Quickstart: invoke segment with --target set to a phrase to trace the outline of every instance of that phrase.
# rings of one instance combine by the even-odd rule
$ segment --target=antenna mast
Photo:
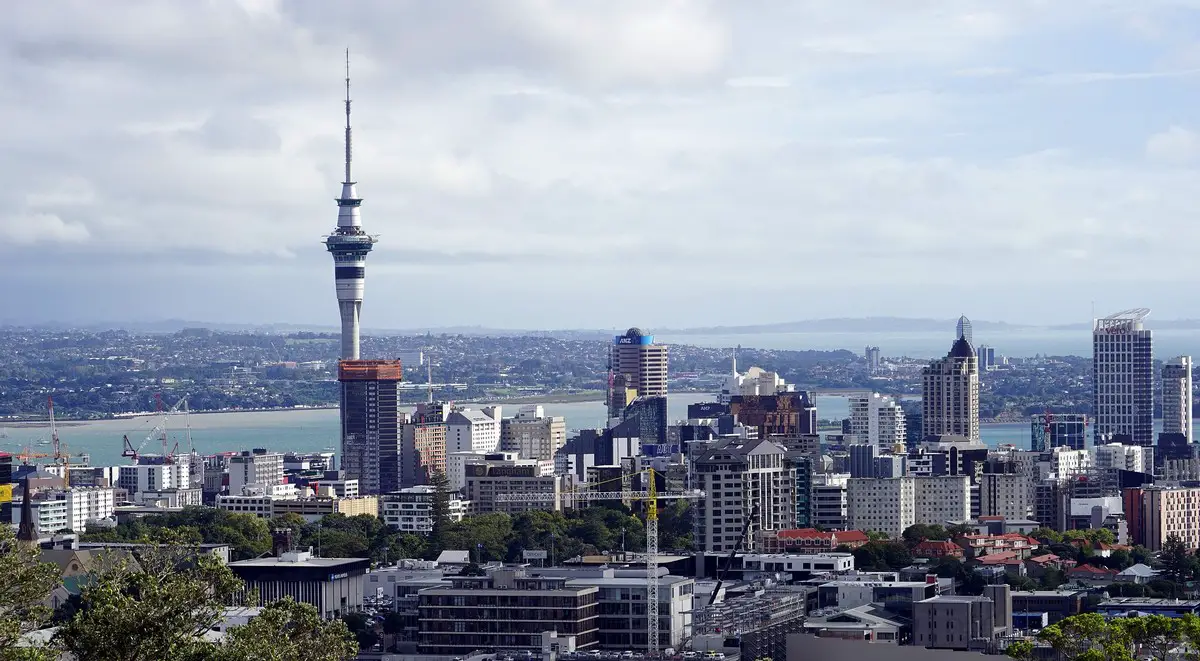
[[[346,88],[345,109],[346,115],[345,138],[345,183],[352,183],[351,172],[352,151],[351,124],[350,70],[349,48],[346,48],[346,76],[345,80]]]
[[[428,387],[427,401],[429,404],[433,404],[433,388],[431,372],[431,362],[427,357],[426,361],[427,371],[427,389]]]

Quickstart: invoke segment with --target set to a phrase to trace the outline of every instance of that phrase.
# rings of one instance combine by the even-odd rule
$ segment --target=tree
[[[1172,651],[1181,644],[1183,638],[1184,624],[1181,620],[1159,615],[1114,619],[1114,624],[1123,628],[1138,652],[1138,658],[1150,657],[1156,661],[1167,661]]]
[[[927,540],[945,540],[949,538],[947,531],[940,525],[916,524],[909,527],[903,531],[902,536],[903,540],[910,546],[915,546],[921,542]]]
[[[119,659],[127,661],[159,661],[164,659],[199,660],[211,652],[211,644],[203,636],[221,621],[223,608],[241,591],[243,584],[220,559],[184,545],[148,549],[136,560],[131,556],[115,558],[91,576],[91,584],[82,588],[82,607],[55,635],[55,643],[80,661]]]
[[[379,642],[379,637],[375,632],[371,620],[365,615],[361,613],[352,613],[342,617],[343,625],[346,629],[356,640],[356,648],[361,648],[370,649]]]
[[[392,635],[397,635],[403,632],[406,623],[406,619],[402,614],[395,611],[390,611],[385,614],[381,627],[385,634]]]
[[[1036,529],[1032,532],[1030,536],[1038,540],[1044,544],[1055,544],[1062,543],[1063,539],[1063,534],[1051,528],[1042,526]]]
[[[445,540],[446,528],[451,523],[450,514],[450,504],[449,483],[445,474],[435,470],[430,477],[430,483],[434,488],[431,500],[430,514],[432,525],[432,529],[428,539],[430,549],[439,553],[445,549]]]
[[[41,602],[59,584],[60,576],[58,566],[40,561],[40,548],[18,543],[11,529],[6,525],[0,527],[0,575],[3,579],[0,589],[0,658],[14,658],[18,650],[16,645],[21,636],[39,628],[51,619],[52,611]]]
[[[1158,556],[1158,563],[1160,567],[1174,582],[1178,583],[1188,579],[1194,572],[1196,565],[1196,558],[1190,554],[1184,542],[1172,532],[1166,539]]]
[[[213,661],[347,661],[356,657],[359,649],[355,637],[341,620],[324,621],[312,605],[294,602],[290,597],[269,605],[245,625],[229,629],[224,641],[213,656]]]
[[[1089,613],[1068,617],[1041,630],[1038,635],[1039,639],[1048,644],[1066,661],[1135,661],[1132,652],[1133,642],[1127,630],[1119,624],[1107,622],[1101,614]]]
[[[1012,643],[1004,650],[1004,654],[1019,661],[1032,661],[1034,653],[1034,647],[1032,642],[1024,640],[1020,640]]]

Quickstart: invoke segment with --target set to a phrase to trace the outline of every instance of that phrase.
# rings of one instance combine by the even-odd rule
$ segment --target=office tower
[[[875,462],[878,450],[877,446],[869,444],[851,444],[849,448],[849,472],[852,478],[872,478],[876,476],[875,471],[876,467]]]
[[[622,417],[625,422],[637,428],[641,443],[645,445],[665,445],[668,441],[667,396],[638,396],[627,405],[622,413]]]
[[[344,179],[340,197],[336,200],[339,209],[337,226],[334,232],[325,238],[326,249],[333,256],[335,267],[335,285],[341,320],[341,358],[347,360],[359,360],[360,315],[365,286],[365,263],[367,255],[377,241],[377,237],[365,233],[361,225],[360,210],[362,198],[358,197],[351,172],[352,150],[351,146],[349,57],[347,52],[345,111],[346,115]]]
[[[251,451],[244,451],[239,455],[231,457],[228,471],[229,477],[229,495],[241,495],[246,487],[253,485],[264,487],[269,487],[283,483],[284,468],[283,454],[268,452],[264,449],[259,448]]]
[[[956,334],[958,338],[965,339],[968,344],[973,344],[973,332],[970,320],[964,315],[959,318],[956,325]]]
[[[964,317],[959,320],[957,338],[946,357],[932,362],[922,372],[922,428],[923,440],[931,436],[953,435],[964,436],[972,442],[979,442],[979,379],[977,357],[970,343],[970,322]]]
[[[663,396],[667,395],[668,359],[667,346],[654,344],[652,335],[648,335],[635,327],[628,330],[625,334],[615,337],[611,348],[610,359],[614,389],[619,385],[624,394],[616,401],[610,401],[609,418],[620,417],[622,410],[636,396]]]
[[[566,442],[566,427],[565,418],[558,416],[546,416],[543,407],[539,405],[522,406],[515,417],[502,419],[500,449],[505,452],[516,452],[521,459],[552,460],[555,454]]]
[[[738,423],[757,429],[759,439],[774,436],[794,437],[801,435],[810,435],[818,433],[817,420],[817,410],[808,393],[800,390],[800,392],[784,392],[772,395],[750,396],[735,395],[731,398],[730,409]]]
[[[1162,432],[1166,434],[1183,434],[1187,443],[1192,443],[1192,361],[1190,356],[1178,356],[1165,362],[1162,369],[1162,409],[1163,425]]]
[[[400,467],[398,386],[402,379],[402,365],[398,360],[342,360],[339,365],[339,381],[341,385],[341,464],[347,478],[358,479],[362,494],[375,494],[391,492],[400,488]]]
[[[1116,435],[1135,445],[1151,446],[1153,441],[1153,397],[1152,332],[1143,327],[1144,318],[1149,314],[1149,309],[1142,308],[1123,311],[1095,321],[1093,333],[1093,441],[1097,445],[1112,441]]]
[[[464,408],[450,412],[446,419],[446,454],[461,452],[488,453],[496,452],[500,448],[501,430],[500,415],[497,409],[493,409],[493,415],[488,415],[488,409],[480,410]]]
[[[1030,449],[1034,451],[1045,451],[1058,447],[1062,447],[1077,450],[1085,450],[1087,418],[1085,414],[1057,413],[1034,414],[1031,423],[1031,442]]]
[[[989,371],[994,368],[996,364],[994,348],[984,345],[980,345],[976,350],[977,358],[980,371]]]
[[[881,359],[879,346],[866,346],[864,352],[864,356],[870,373],[876,373],[880,368]]]
[[[697,487],[705,492],[706,498],[697,502],[694,515],[697,519],[698,531],[697,548],[707,552],[726,552],[734,549],[748,520],[749,524],[744,550],[754,551],[758,531],[792,529],[795,524],[795,470],[786,460],[786,448],[764,439],[745,441],[739,439],[725,442],[718,446],[704,451],[695,462],[693,472],[697,481]]]
[[[891,397],[872,393],[855,395],[849,397],[850,423],[850,433],[857,437],[857,442],[870,444],[882,448],[890,448],[897,444],[904,444],[906,439],[905,415],[900,405]]]

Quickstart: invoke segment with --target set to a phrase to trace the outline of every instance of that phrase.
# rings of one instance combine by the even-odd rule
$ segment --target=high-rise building
[[[923,440],[933,436],[952,435],[965,437],[974,443],[979,442],[979,375],[977,357],[970,341],[970,323],[964,316],[959,322],[959,334],[946,358],[933,361],[922,372],[922,412]]]
[[[1063,447],[1075,450],[1084,450],[1086,443],[1086,431],[1087,419],[1085,414],[1056,413],[1033,415],[1031,423],[1031,444],[1030,449],[1034,451],[1044,451],[1059,447]]]
[[[847,526],[851,529],[881,532],[898,539],[905,529],[915,524],[943,525],[946,521],[962,521],[971,517],[971,496],[970,479],[967,475],[945,476],[849,479],[847,490]]]
[[[481,410],[462,408],[450,412],[446,419],[446,454],[461,452],[490,453],[495,452],[500,448],[501,434],[500,409],[492,408]]]
[[[1187,443],[1192,443],[1192,415],[1193,409],[1192,386],[1192,360],[1190,356],[1179,356],[1164,362],[1162,370],[1162,403],[1163,433],[1184,434]]]
[[[965,339],[968,344],[973,344],[973,331],[971,321],[964,315],[958,319],[956,326],[956,334],[958,338]]]
[[[845,530],[847,523],[847,482],[850,478],[849,473],[817,473],[812,476],[811,493],[811,505],[812,509],[811,524],[825,530]]]
[[[566,444],[566,427],[565,418],[558,416],[546,416],[543,407],[539,405],[522,406],[515,417],[503,419],[501,425],[501,450],[505,452],[516,452],[522,459],[552,460],[556,452]]]
[[[746,396],[736,395],[731,398],[730,409],[738,423],[757,429],[759,439],[774,436],[793,437],[818,433],[817,420],[817,408],[806,391],[799,392],[782,392],[774,395]]]
[[[706,493],[706,499],[697,502],[694,512],[699,529],[698,548],[708,552],[725,552],[735,548],[749,520],[745,550],[753,550],[757,531],[791,529],[795,524],[795,470],[786,457],[787,449],[765,439],[745,441],[736,438],[704,451],[696,460],[693,471],[698,487]]]
[[[996,366],[995,353],[994,348],[984,345],[980,345],[976,350],[977,359],[980,371],[990,371]]]
[[[873,374],[879,371],[881,362],[880,350],[878,346],[867,346],[865,348],[864,355],[869,372]]]
[[[620,417],[622,410],[635,396],[665,396],[667,392],[668,366],[668,354],[667,345],[654,344],[654,337],[635,327],[627,330],[625,334],[615,337],[611,348],[610,361],[615,386],[619,385],[624,392],[624,397],[614,397],[609,406],[609,418]]]
[[[897,444],[904,445],[906,438],[906,426],[905,415],[899,403],[891,397],[874,393],[853,395],[849,397],[850,423],[850,433],[857,437],[857,441],[883,448],[890,448]]]
[[[1015,473],[985,473],[980,476],[979,488],[980,492],[980,515],[985,516],[1001,516],[1008,520],[1026,519],[1030,516],[1033,504],[1033,486],[1030,475]]]
[[[876,477],[876,462],[878,447],[874,445],[865,443],[857,443],[849,446],[849,472],[852,478],[871,478]]]
[[[402,488],[428,484],[435,474],[446,475],[446,449],[447,427],[443,421],[427,421],[420,414],[420,405],[418,412],[401,423],[400,440],[401,449],[400,466]]]
[[[359,360],[360,316],[365,286],[365,263],[367,255],[377,241],[377,237],[365,233],[361,225],[360,208],[362,200],[357,194],[351,172],[352,150],[350,115],[351,109],[349,67],[349,57],[347,53],[345,114],[346,112],[344,179],[340,197],[336,200],[339,210],[336,230],[325,239],[326,248],[333,258],[335,267],[335,285],[341,321],[341,344],[340,357],[345,360]]]
[[[1143,327],[1144,318],[1149,314],[1149,309],[1141,308],[1120,312],[1094,321],[1093,336],[1093,423],[1094,443],[1098,445],[1111,441],[1119,435],[1122,441],[1142,446],[1151,446],[1153,442],[1153,393],[1152,332]]]
[[[398,386],[402,379],[402,365],[398,360],[342,360],[339,365],[339,380],[341,387],[341,430],[342,468],[347,478],[357,479],[362,494],[375,494],[391,492],[400,488],[400,460],[398,394]]]

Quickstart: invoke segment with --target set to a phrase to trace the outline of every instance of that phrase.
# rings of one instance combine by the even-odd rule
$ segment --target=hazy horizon
[[[570,329],[731,326],[843,317],[973,318],[1037,325],[1081,323],[1126,308],[1150,307],[1156,320],[1195,318],[1200,294],[1183,285],[1200,276],[1190,251],[1200,233],[1200,119],[1200,7],[1186,0],[1042,2],[1037,0],[819,3],[476,0],[440,3],[243,0],[213,3],[15,3],[0,28],[11,47],[0,52],[0,120],[13,129],[0,135],[5,190],[0,191],[0,271],[8,320],[77,324],[196,319],[207,323],[337,325],[331,260],[319,241],[335,224],[342,160],[343,48],[352,50],[354,160],[365,230],[381,237],[368,261],[362,323],[367,330],[463,326]]]

